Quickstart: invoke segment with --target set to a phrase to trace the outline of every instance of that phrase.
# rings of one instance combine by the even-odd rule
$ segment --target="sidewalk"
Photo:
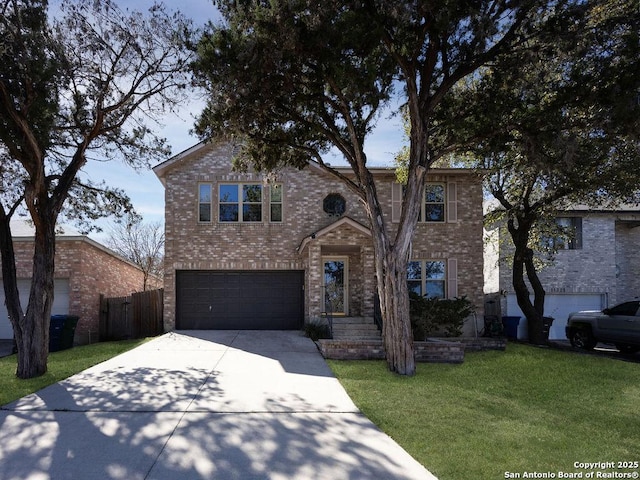
[[[90,479],[436,479],[432,475],[357,410],[310,340],[295,332],[202,331],[170,333],[57,384],[5,406],[0,413],[0,480],[19,478]]]

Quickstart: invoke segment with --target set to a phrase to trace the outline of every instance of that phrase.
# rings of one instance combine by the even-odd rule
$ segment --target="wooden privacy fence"
[[[163,334],[163,289],[155,290],[134,293],[130,296],[107,298],[100,294],[100,340],[104,341],[141,338]]]

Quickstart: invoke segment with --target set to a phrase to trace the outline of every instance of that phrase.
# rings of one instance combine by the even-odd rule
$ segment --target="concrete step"
[[[380,332],[376,329],[367,329],[347,330],[335,329],[334,327],[333,332],[334,338],[339,337],[347,337],[370,336],[375,336],[380,337]]]
[[[338,324],[343,325],[351,325],[374,324],[373,319],[365,317],[341,317],[333,317],[333,323],[334,325]]]
[[[381,336],[363,336],[343,337],[334,335],[333,340],[338,341],[342,341],[359,343],[381,342]]]
[[[380,333],[372,318],[362,317],[333,317],[333,338],[342,341],[380,341]]]
[[[377,330],[377,326],[373,323],[369,324],[364,323],[356,324],[333,323],[334,330],[336,328],[344,330],[356,330],[360,329],[364,330],[375,329]]]

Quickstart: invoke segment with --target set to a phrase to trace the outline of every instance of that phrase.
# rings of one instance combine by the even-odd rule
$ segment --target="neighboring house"
[[[165,250],[164,315],[165,329],[300,329],[305,321],[321,316],[329,309],[334,316],[362,317],[373,322],[376,285],[371,234],[362,202],[343,183],[312,164],[301,170],[285,168],[271,175],[232,172],[233,147],[221,141],[199,144],[156,166],[154,171],[165,187]],[[482,180],[467,169],[430,170],[421,217],[413,240],[409,283],[412,290],[442,297],[466,296],[477,306],[479,319],[483,309],[482,206]],[[394,169],[374,168],[373,172],[388,228],[396,228],[400,214],[402,186],[396,182]],[[464,334],[475,335],[475,326],[469,321]],[[341,174],[350,176],[350,168],[339,168]]]
[[[75,334],[75,344],[84,344],[98,341],[99,325],[99,301],[101,293],[108,297],[124,296],[143,289],[143,273],[138,267],[119,256],[99,243],[65,226],[65,233],[61,233],[56,236],[56,246],[53,315],[58,314],[78,315],[79,319]],[[33,229],[23,222],[15,222],[12,226],[19,289],[23,309],[26,309],[31,281],[33,249]],[[13,330],[6,311],[4,289],[0,288],[0,339],[13,339]]]
[[[569,313],[581,310],[599,310],[640,296],[640,205],[621,207],[615,210],[590,210],[586,206],[560,212],[557,217],[558,223],[576,232],[572,239],[556,243],[559,248],[552,263],[539,271],[539,276],[546,293],[545,300],[545,315],[555,318],[550,333],[550,339],[566,339],[564,330]],[[498,314],[509,316],[524,316],[518,306],[512,283],[512,271],[509,262],[505,260],[513,244],[498,241],[499,228],[487,233],[485,257],[485,292],[490,303],[485,307],[488,314],[495,306]],[[521,320],[518,332],[519,338],[526,338],[526,320]],[[500,251],[502,261],[498,261],[498,244]]]

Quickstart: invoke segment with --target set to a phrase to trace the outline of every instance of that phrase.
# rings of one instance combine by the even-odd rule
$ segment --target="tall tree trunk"
[[[544,304],[545,292],[536,271],[533,258],[533,249],[527,249],[524,263],[528,279],[533,289],[534,295],[534,301],[533,305],[535,313],[535,317],[532,317],[533,321],[528,321],[528,328],[529,342],[538,345],[542,345],[547,342],[548,336],[543,333],[544,325],[543,319],[544,313]]]
[[[402,217],[393,243],[391,239],[391,233],[387,227],[379,202],[373,177],[368,171],[363,171],[361,177],[365,186],[366,208],[372,229],[375,258],[377,285],[383,322],[382,334],[386,360],[390,371],[404,375],[414,375],[416,370],[412,331],[409,310],[409,295],[407,283],[407,263],[409,249],[417,221],[420,202],[415,198],[412,203],[405,198]],[[423,189],[424,175],[422,169],[420,174],[410,177],[405,196],[418,196]]]
[[[18,347],[18,358],[16,375],[23,379],[36,377],[46,373],[49,344],[49,334],[50,316],[54,298],[55,223],[46,218],[36,227],[33,262],[32,279],[28,305],[24,316],[18,321],[13,323],[15,336]]]
[[[384,320],[382,335],[387,364],[391,371],[404,375],[414,375],[416,368],[413,344],[413,335],[411,327],[409,311],[409,298],[406,275],[406,260],[401,260],[395,255],[386,254],[382,263],[382,267],[377,274],[378,288],[382,316]]]
[[[515,248],[512,277],[512,281],[518,305],[526,318],[529,342],[538,345],[545,344],[547,339],[543,332],[544,299],[545,292],[535,269],[532,249],[528,247],[529,232],[531,223],[524,219],[519,219],[517,227],[511,219],[508,226]],[[525,282],[525,271],[534,292],[534,303],[531,302],[530,293]]]
[[[17,320],[23,317],[23,311],[21,307],[17,282],[15,256],[10,225],[10,218],[6,213],[3,207],[0,205],[0,246],[2,270],[2,280],[5,297],[5,303],[10,321],[13,327],[14,333],[17,329]]]

